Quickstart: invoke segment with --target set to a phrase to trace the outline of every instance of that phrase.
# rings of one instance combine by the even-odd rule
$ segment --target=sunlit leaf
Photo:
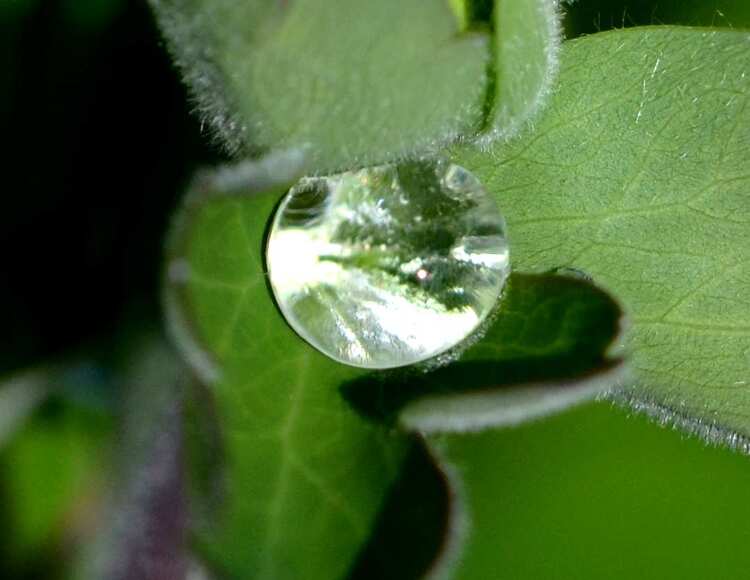
[[[602,33],[565,44],[559,87],[534,131],[508,145],[499,145],[484,154],[465,149],[456,152],[457,161],[475,173],[496,196],[507,216],[515,267],[533,272],[563,265],[580,269],[621,298],[633,322],[628,338],[637,375],[637,388],[625,394],[638,406],[707,436],[741,444],[718,427],[749,435],[748,388],[750,365],[750,301],[750,192],[750,108],[746,106],[750,92],[750,33],[661,27]]]

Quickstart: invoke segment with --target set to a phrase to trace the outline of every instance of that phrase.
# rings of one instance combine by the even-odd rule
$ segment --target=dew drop
[[[273,220],[268,239],[267,262],[270,281],[277,303],[292,328],[311,345],[335,360],[352,366],[381,369],[403,366],[430,359],[453,348],[471,334],[493,310],[510,270],[509,255],[504,220],[496,205],[473,174],[450,162],[430,160],[396,165],[390,164],[324,177],[303,178],[282,201]]]

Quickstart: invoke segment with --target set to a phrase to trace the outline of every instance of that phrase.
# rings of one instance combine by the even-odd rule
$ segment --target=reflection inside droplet
[[[421,161],[398,165],[386,165],[325,177],[305,178],[292,188],[280,205],[272,223],[267,246],[267,263],[271,285],[280,309],[296,332],[320,351],[342,363],[369,368],[392,368],[426,360],[454,347],[474,331],[490,313],[498,298],[510,269],[504,221],[496,205],[473,174],[460,167],[444,161]]]

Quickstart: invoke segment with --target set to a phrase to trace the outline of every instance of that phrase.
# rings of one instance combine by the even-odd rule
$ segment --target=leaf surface
[[[653,27],[598,34],[568,42],[563,51],[559,87],[533,133],[484,153],[465,148],[456,152],[456,161],[476,173],[498,200],[507,218],[515,268],[534,272],[565,265],[583,270],[622,299],[633,323],[628,338],[637,375],[637,387],[625,395],[641,407],[678,422],[710,438],[724,437],[729,443],[743,444],[740,438],[723,434],[719,425],[746,436],[750,434],[750,291],[750,106],[750,33],[666,27]]]
[[[573,403],[607,388],[622,368],[620,359],[608,359],[605,352],[619,333],[620,309],[610,297],[584,279],[558,275],[514,276],[500,315],[485,336],[464,353],[465,359],[443,367],[396,373],[357,369],[334,362],[305,343],[288,326],[273,303],[264,271],[263,256],[266,225],[280,198],[304,164],[296,154],[283,154],[199,177],[175,222],[170,242],[166,304],[173,335],[187,359],[210,385],[210,399],[189,405],[189,409],[214,407],[224,451],[217,451],[216,436],[206,422],[188,425],[188,454],[196,463],[191,486],[199,498],[205,495],[197,535],[201,555],[221,573],[243,577],[341,577],[357,562],[377,562],[386,571],[389,565],[382,555],[401,548],[382,536],[394,525],[387,506],[399,504],[399,487],[406,485],[406,497],[415,496],[409,482],[396,483],[410,447],[410,437],[395,428],[373,403],[384,392],[395,395],[386,411],[394,416],[408,402],[402,426],[417,430],[473,429],[501,422],[515,422]],[[436,567],[448,565],[450,558],[440,555],[455,544],[441,540],[442,531],[420,539],[420,568],[437,558]],[[446,538],[453,538],[453,519],[442,516],[449,507],[429,505],[423,513],[446,526]],[[422,495],[434,503],[447,501],[432,477]],[[219,514],[206,517],[218,496]],[[218,484],[205,473],[221,471]]]
[[[457,21],[446,0],[353,0],[341,3],[328,0],[302,0],[272,3],[256,0],[155,0],[154,4],[167,37],[207,120],[237,148],[244,145],[262,149],[308,147],[310,170],[317,172],[352,167],[424,152],[477,127],[481,120],[489,37],[481,33],[459,33]]]
[[[214,380],[211,387],[224,446],[221,507],[217,519],[197,532],[201,554],[219,571],[238,578],[336,578],[345,575],[368,538],[389,487],[396,476],[408,443],[405,438],[374,424],[365,422],[340,398],[337,386],[361,371],[335,363],[303,342],[288,327],[271,300],[263,267],[265,226],[280,196],[289,185],[282,168],[250,164],[246,176],[242,169],[210,175],[196,185],[200,201],[187,201],[172,241],[171,283],[167,298],[174,333],[197,369]],[[205,349],[216,367],[207,373],[207,358],[195,358],[198,348]],[[185,311],[188,323],[178,317]]]

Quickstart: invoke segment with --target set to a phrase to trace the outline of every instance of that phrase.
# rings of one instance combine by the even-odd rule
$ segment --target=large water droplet
[[[504,221],[495,203],[472,173],[445,161],[422,161],[399,165],[384,165],[326,177],[304,178],[285,196],[274,218],[268,239],[267,263],[271,285],[281,311],[298,334],[329,357],[346,364],[369,368],[391,368],[423,361],[451,349],[471,334],[492,311],[510,270]]]

